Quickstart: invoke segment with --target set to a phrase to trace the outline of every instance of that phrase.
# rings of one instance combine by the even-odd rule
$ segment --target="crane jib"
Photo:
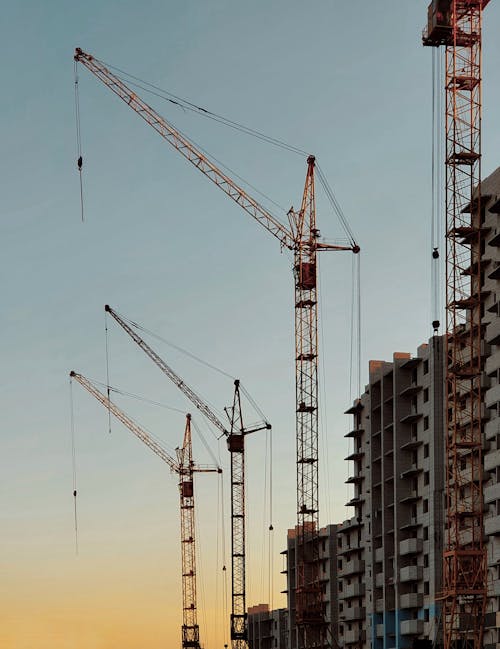
[[[280,241],[284,247],[293,250],[295,244],[294,239],[290,231],[264,207],[218,168],[208,157],[201,152],[184,136],[152,108],[141,99],[119,78],[111,72],[96,58],[77,48],[74,57],[75,61],[80,62],[128,105],[180,153],[215,184]]]

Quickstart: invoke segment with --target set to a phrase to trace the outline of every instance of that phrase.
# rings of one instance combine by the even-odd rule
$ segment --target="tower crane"
[[[82,64],[164,138],[173,147],[279,241],[281,246],[293,252],[294,290],[296,405],[296,465],[298,550],[296,590],[296,622],[303,639],[304,647],[328,647],[327,632],[318,563],[319,553],[318,538],[319,528],[318,446],[319,428],[318,405],[318,320],[317,253],[323,251],[351,251],[356,254],[361,250],[349,231],[350,246],[335,245],[320,241],[320,232],[316,224],[315,189],[315,156],[308,156],[306,179],[299,211],[289,209],[287,227],[244,190],[170,123],[139,97],[100,61],[77,47],[73,58]]]
[[[443,556],[443,586],[442,603],[443,637],[445,649],[482,649],[487,593],[487,558],[484,537],[483,512],[484,508],[482,443],[483,436],[481,375],[483,370],[482,348],[484,299],[481,254],[485,233],[482,224],[481,178],[481,80],[482,12],[491,0],[433,0],[428,9],[428,23],[423,35],[424,46],[445,47],[446,235],[446,477],[446,535]]]
[[[226,438],[231,460],[231,521],[232,605],[230,631],[232,649],[248,649],[248,637],[246,603],[246,543],[245,520],[245,436],[261,430],[271,430],[271,425],[267,422],[246,428],[243,423],[240,393],[240,380],[234,380],[234,392],[232,408],[224,408],[230,422],[228,427],[220,419],[208,406],[181,378],[137,333],[130,325],[107,304],[105,309],[134,341],[162,371]]]
[[[191,434],[191,415],[187,414],[182,447],[176,449],[177,458],[173,458],[152,436],[140,427],[122,411],[106,396],[97,389],[87,378],[71,370],[70,376],[79,383],[102,404],[137,437],[162,459],[179,478],[180,511],[181,525],[182,585],[183,611],[182,636],[182,649],[201,649],[199,631],[197,619],[196,570],[194,501],[194,486],[193,477],[194,473],[207,472],[213,472],[222,473],[222,469],[198,465],[193,462]]]

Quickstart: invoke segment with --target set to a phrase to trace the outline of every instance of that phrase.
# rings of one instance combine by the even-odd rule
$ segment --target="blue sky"
[[[419,45],[428,3],[417,0],[277,2],[90,2],[6,3],[0,33],[4,62],[0,75],[3,99],[0,105],[2,248],[1,355],[2,466],[0,496],[4,582],[11,594],[2,623],[12,648],[60,646],[55,628],[63,622],[29,624],[15,611],[28,610],[51,592],[49,613],[73,597],[92,620],[95,636],[85,636],[86,648],[112,646],[112,634],[95,608],[77,597],[89,587],[132,592],[115,619],[132,624],[124,611],[149,593],[142,615],[156,625],[158,646],[178,636],[178,611],[165,621],[152,614],[179,586],[176,480],[165,475],[166,467],[116,424],[108,436],[106,414],[74,385],[81,555],[74,557],[68,372],[72,369],[105,381],[104,303],[108,304],[231,374],[240,377],[273,424],[275,591],[282,590],[278,554],[295,519],[292,265],[275,240],[184,161],[87,71],[80,69],[80,102],[84,165],[85,223],[81,224],[75,140],[73,53],[75,46],[211,110],[315,153],[362,247],[362,383],[366,382],[368,358],[391,359],[393,351],[413,351],[430,336],[430,268],[431,52]],[[348,419],[342,414],[349,402],[351,256],[347,252],[324,255],[321,263],[322,351],[322,523],[348,518],[345,487]],[[267,146],[175,108],[146,98],[192,138],[285,208],[299,204],[306,170],[305,159]],[[110,325],[110,370],[112,384],[184,410],[186,403],[117,328]],[[498,77],[500,8],[493,2],[484,14],[483,170],[486,175],[498,166]],[[256,563],[261,552],[263,521],[265,439],[248,440],[250,561]],[[220,409],[232,396],[231,382],[209,372],[166,346],[160,350],[181,374]],[[181,441],[184,423],[180,413],[122,401],[123,407],[174,447]],[[205,535],[207,585],[219,538],[213,524],[217,487],[204,477],[201,491],[200,536]],[[342,234],[322,195],[318,197],[318,226],[329,239]],[[266,597],[268,578],[252,570],[249,605]],[[80,618],[67,614],[65,640],[83,641]],[[200,461],[211,461],[195,438]]]

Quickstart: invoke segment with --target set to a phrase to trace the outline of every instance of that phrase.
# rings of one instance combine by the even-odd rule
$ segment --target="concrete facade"
[[[337,539],[337,525],[332,524],[320,529],[319,537],[319,549],[318,568],[322,586],[325,617],[329,627],[329,634],[336,638],[338,633],[338,604]],[[287,584],[285,592],[287,596],[288,624],[288,634],[287,649],[301,649],[302,645],[295,622],[295,595],[297,564],[297,545],[298,541],[297,528],[288,529],[287,540],[287,548],[281,553],[285,560],[285,566],[282,573],[286,575]]]
[[[438,640],[439,610],[436,601],[441,585],[444,514],[444,339],[436,336],[419,348],[415,358],[405,353],[395,353],[392,362],[371,361],[369,382],[364,393],[347,412],[353,415],[353,428],[347,436],[353,439],[353,451],[346,459],[352,463],[353,471],[347,482],[353,484],[353,498],[346,504],[353,507],[355,515],[338,528],[339,608],[339,642],[345,647],[371,647],[375,649],[406,649],[412,647],[416,639]]]
[[[488,583],[488,593],[489,597],[486,615],[484,646],[488,649],[497,649],[500,645],[500,316],[500,168],[482,182],[481,189],[482,194],[481,225],[483,233],[483,241],[480,252],[481,262],[481,278],[485,309],[481,316],[484,329],[483,349],[485,365],[483,388],[484,407],[482,412],[484,428],[483,462],[484,470],[484,497],[485,505],[484,522],[487,544],[489,578]]]
[[[260,604],[248,608],[248,631],[249,649],[286,649],[287,631],[287,609],[283,609],[269,610],[268,604]]]

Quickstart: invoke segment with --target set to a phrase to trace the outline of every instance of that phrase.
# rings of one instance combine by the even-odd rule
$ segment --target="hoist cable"
[[[328,521],[331,520],[331,495],[332,491],[330,481],[331,470],[330,467],[330,453],[328,441],[328,414],[326,405],[328,402],[326,391],[327,382],[326,377],[326,370],[327,366],[325,350],[325,339],[324,318],[319,318],[319,334],[320,338],[319,355],[320,353],[318,378],[319,394],[318,405],[320,409],[319,426],[320,442],[323,448],[321,456],[324,467],[322,474],[326,479],[326,488],[321,492],[321,496],[326,502],[326,506],[321,510],[326,511]],[[323,277],[321,270],[322,257],[320,254],[317,258],[318,269],[317,274],[319,303],[318,310],[321,314],[325,312],[324,306]],[[320,484],[324,484],[323,480]]]
[[[432,59],[432,110],[431,127],[432,131],[431,158],[431,249],[431,317],[434,334],[438,331],[440,324],[440,253],[439,249],[440,241],[441,208],[442,190],[442,126],[441,103],[442,96],[441,87],[442,77],[441,54],[439,50],[433,50]]]
[[[207,362],[188,351],[172,343],[144,327],[138,323],[119,313],[115,309],[115,313],[123,320],[132,327],[151,336],[168,345],[203,365],[233,380],[236,380],[226,372]],[[225,420],[225,415],[214,405],[205,398],[203,398],[203,402],[216,414],[221,422]]]
[[[110,392],[109,369],[109,353],[108,334],[108,330],[107,313],[105,310],[105,342],[106,364],[106,386],[108,401],[110,401]],[[108,403],[108,431],[111,435],[111,411]]]
[[[206,156],[208,160],[215,163],[227,171],[230,175],[249,187],[284,213],[285,215],[288,210],[274,200],[236,172],[236,171],[207,151],[207,150],[194,140],[177,128],[177,132],[192,145]],[[280,221],[279,217],[274,213],[269,210],[269,208],[265,208],[266,210],[275,220]]]
[[[356,240],[345,215],[331,187],[328,182],[326,177],[319,165],[320,164],[316,164],[317,175],[330,202],[334,211],[337,215],[340,222],[349,241],[352,246],[356,245]]]
[[[263,483],[262,521],[261,541],[262,541],[260,552],[261,552],[260,571],[260,589],[261,597],[264,597],[265,590],[269,588],[269,581],[266,585],[266,575],[268,578],[269,560],[269,556],[266,566],[266,555],[267,537],[264,530],[269,526],[266,520],[268,512],[267,513],[268,491],[268,463],[269,459],[268,452],[267,436],[266,435],[265,443],[265,447],[263,467],[264,476]]]
[[[198,143],[178,128],[175,126],[175,130],[187,141],[205,155],[207,159],[215,163],[253,190],[284,213],[288,211],[282,206],[260,190],[228,166],[211,154]],[[178,105],[189,110],[192,110],[188,101],[186,106],[182,106],[180,102],[170,99],[152,91],[145,87],[136,83],[126,82],[130,84],[165,100]],[[198,109],[202,115],[207,116],[213,115],[210,112],[203,109]],[[236,128],[236,123],[230,124],[230,120],[227,120],[227,125]],[[277,220],[279,220],[277,215],[273,214],[266,208],[269,213]],[[251,129],[247,129],[248,134],[252,134],[256,136],[258,132],[250,133]],[[108,64],[104,64],[108,67],[117,70],[119,69]],[[270,142],[277,146],[280,141],[276,140],[276,142]],[[220,122],[226,118],[218,117]],[[265,139],[267,136],[262,135],[261,139]],[[273,139],[272,138],[268,138],[267,142]],[[244,130],[243,126],[238,130]],[[123,74],[128,74],[121,71],[119,71]],[[119,77],[117,77],[121,80],[125,81]],[[279,143],[284,145],[286,143]],[[131,75],[132,78],[136,78]]]
[[[110,385],[108,390],[113,393],[137,399],[138,400],[170,410],[184,414],[185,414],[185,410],[171,407],[151,400],[147,398],[138,396]],[[162,446],[167,446],[164,440],[160,438],[144,426],[140,424],[132,417],[127,413],[125,413],[128,419],[135,425],[145,431],[148,435]],[[95,386],[99,386],[104,388],[108,388],[108,385],[93,378],[86,377],[88,382]],[[173,453],[172,447],[170,447],[168,452]]]
[[[355,255],[357,264],[357,353],[357,393],[358,399],[361,395],[361,366],[362,358],[361,360],[362,350],[361,346],[362,344],[362,313],[361,290],[361,253]]]
[[[351,330],[350,341],[349,375],[349,403],[351,403],[353,398],[353,378],[354,356],[354,351],[355,337],[354,333],[355,327],[355,254],[351,261],[351,293],[350,326]]]
[[[225,501],[224,494],[224,474],[219,474],[220,484],[220,493],[221,521],[222,551],[222,562],[223,584],[223,602],[224,620],[228,619],[228,573],[226,563],[226,554],[225,531],[225,514],[224,505]],[[226,646],[227,644],[227,625],[224,623],[224,633],[226,637]]]
[[[71,442],[72,464],[73,491],[74,511],[75,551],[77,556],[79,551],[78,540],[78,530],[77,507],[77,481],[76,458],[75,430],[74,417],[73,382],[70,377],[70,422]]]
[[[245,387],[240,381],[240,389],[251,405],[262,419],[266,424],[269,420]]]
[[[269,596],[268,598],[270,610],[274,609],[273,604],[274,582],[274,537],[273,514],[273,442],[273,432],[272,429],[267,431],[269,441],[269,567],[268,571],[269,579]]]
[[[220,462],[216,459],[215,455],[210,447],[207,442],[201,430],[193,419],[191,419],[191,423],[193,427],[197,433],[203,445],[207,451],[214,463],[216,467],[220,468]],[[217,438],[215,434],[211,431],[215,438]]]
[[[78,70],[77,66],[78,64],[75,60],[74,67],[74,82],[75,104],[76,134],[77,156],[77,166],[79,173],[80,196],[81,210],[81,220],[84,221],[84,212],[83,191],[82,168],[83,162],[81,142],[81,126],[80,117],[78,75]]]
[[[195,361],[234,381],[235,377],[218,367],[202,359],[194,354],[164,338],[153,331],[148,329],[139,323],[114,310],[119,316],[123,320],[136,329],[169,346]]]
[[[172,93],[156,85],[144,80],[108,63],[101,61],[106,66],[127,78],[126,82],[175,105],[185,110],[188,110],[256,138],[272,145],[296,154],[306,156],[307,152],[295,146],[266,134],[197,105]],[[136,84],[129,80],[134,80]]]

